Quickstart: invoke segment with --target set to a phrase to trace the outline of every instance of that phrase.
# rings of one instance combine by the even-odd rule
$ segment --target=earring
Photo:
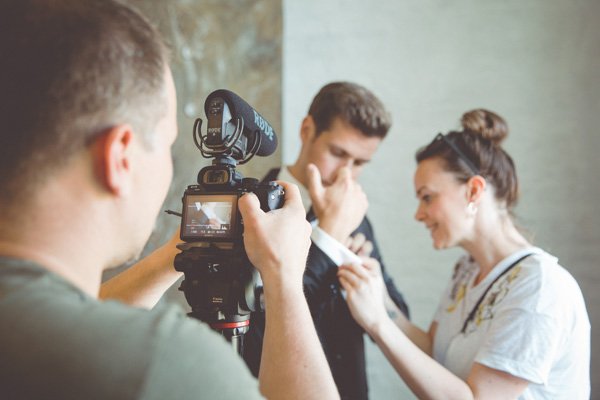
[[[477,207],[474,202],[469,202],[467,206],[467,211],[469,214],[474,216],[477,212]]]

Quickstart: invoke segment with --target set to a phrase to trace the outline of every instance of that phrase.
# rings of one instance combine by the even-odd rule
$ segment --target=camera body
[[[219,328],[220,321],[244,320],[251,312],[264,310],[259,297],[263,286],[260,276],[247,257],[243,242],[243,221],[239,213],[237,204],[240,197],[247,193],[253,193],[258,197],[262,210],[266,212],[280,208],[283,203],[284,195],[283,188],[274,182],[262,183],[253,178],[243,178],[230,164],[207,166],[198,173],[198,185],[189,185],[185,191],[182,199],[183,205],[180,238],[185,242],[177,246],[183,251],[175,256],[175,269],[185,273],[185,279],[181,287],[192,310],[192,315]]]
[[[244,178],[230,165],[216,165],[203,168],[198,175],[198,185],[190,185],[183,194],[183,208],[180,238],[185,242],[241,242],[243,225],[237,210],[237,200],[246,193],[252,192],[258,197],[263,211],[267,212],[281,207],[283,200],[283,188],[274,182],[260,183],[256,178]]]

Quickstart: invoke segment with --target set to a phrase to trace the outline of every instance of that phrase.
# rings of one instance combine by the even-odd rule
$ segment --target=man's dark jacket
[[[304,290],[316,329],[342,399],[368,399],[368,390],[365,366],[364,331],[354,320],[340,291],[340,286],[337,276],[338,266],[321,250],[312,242],[303,279]],[[258,377],[264,332],[265,319],[263,313],[253,313],[251,317],[250,328],[244,339],[244,359],[254,375]],[[361,232],[373,245],[371,256],[379,261],[387,289],[390,296],[404,314],[408,316],[408,308],[402,296],[385,270],[370,222],[365,217],[352,235]],[[277,179],[280,169],[272,169],[262,181],[267,182]],[[309,211],[308,219],[314,218]]]

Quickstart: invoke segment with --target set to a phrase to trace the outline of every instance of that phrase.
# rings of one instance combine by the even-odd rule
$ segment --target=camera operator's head
[[[391,126],[391,119],[390,115],[381,102],[373,93],[364,87],[350,82],[334,82],[324,86],[313,99],[308,112],[302,123],[301,129],[302,149],[296,165],[302,172],[309,163],[313,163],[319,168],[324,184],[331,184],[340,168],[344,166],[350,166],[354,179],[359,175],[363,167],[372,157]],[[303,173],[299,173],[301,182],[305,180]]]
[[[76,209],[87,207],[89,230],[102,234],[104,221],[98,221],[98,211],[107,213],[113,207],[114,223],[122,228],[123,235],[130,234],[138,247],[147,239],[171,178],[170,145],[176,136],[174,87],[167,63],[167,50],[158,33],[145,18],[121,3],[111,0],[6,0],[0,6],[0,23],[3,33],[0,38],[0,119],[3,125],[0,140],[0,215],[3,221],[10,220],[13,226],[28,223],[28,213],[41,213],[40,207],[62,219],[65,229],[84,215]],[[65,213],[68,205],[72,206],[71,215]],[[97,202],[90,208],[90,198]],[[120,258],[132,248],[115,257]]]

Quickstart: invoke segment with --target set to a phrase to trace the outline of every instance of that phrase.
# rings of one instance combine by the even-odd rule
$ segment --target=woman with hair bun
[[[459,259],[428,331],[421,330],[396,311],[387,297],[377,261],[365,258],[362,265],[349,265],[339,268],[339,278],[347,293],[347,301],[354,318],[376,342],[405,382],[420,399],[590,399],[590,325],[583,297],[576,281],[558,262],[557,258],[530,244],[514,225],[512,211],[518,197],[518,182],[513,161],[500,145],[509,132],[505,121],[493,112],[480,109],[465,113],[462,118],[462,130],[437,135],[432,142],[416,153],[417,167],[414,178],[415,189],[419,203],[415,218],[430,230],[434,248],[441,249],[459,246],[467,253]]]

